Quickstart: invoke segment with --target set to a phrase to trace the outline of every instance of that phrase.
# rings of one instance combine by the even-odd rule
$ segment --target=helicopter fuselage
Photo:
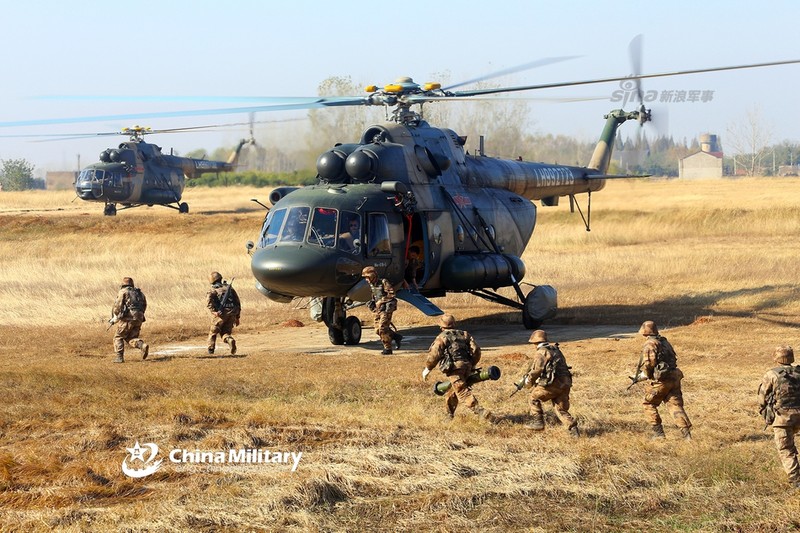
[[[430,127],[424,122],[417,125],[391,124],[368,127],[359,144],[338,145],[317,160],[321,184],[296,190],[279,199],[266,217],[251,265],[261,292],[280,302],[299,296],[352,297],[363,267],[371,264],[394,285],[403,282],[407,249],[418,246],[423,264],[417,280],[423,294],[435,296],[445,292],[510,286],[523,277],[526,269],[520,257],[531,237],[536,223],[536,207],[530,200],[551,198],[602,189],[605,180],[585,180],[592,169],[472,156],[464,152],[462,140],[451,130]],[[358,218],[360,245],[357,251],[345,251],[341,244],[352,218]],[[285,239],[283,233],[299,220],[300,230]]]

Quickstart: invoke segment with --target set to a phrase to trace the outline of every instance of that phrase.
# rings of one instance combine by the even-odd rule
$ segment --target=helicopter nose
[[[275,246],[258,250],[252,255],[251,266],[252,272],[260,285],[269,292],[291,297],[306,296],[343,296],[351,286],[359,280],[360,264],[353,260],[339,257],[335,251],[309,246]]]

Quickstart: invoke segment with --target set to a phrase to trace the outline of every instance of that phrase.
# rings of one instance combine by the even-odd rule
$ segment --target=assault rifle
[[[106,332],[123,317],[127,314],[128,310],[127,306],[123,306],[120,311],[118,315],[112,315],[108,322],[108,327],[107,325]]]
[[[232,287],[232,284],[235,278],[231,278],[231,280],[228,285],[225,293],[224,294],[219,306],[218,313],[222,313],[228,300],[229,299]]]
[[[631,382],[626,389],[626,391],[630,390],[633,386],[639,382],[647,380],[647,376],[641,371],[644,363],[644,353],[642,353],[633,376],[628,376]]]
[[[509,396],[508,398],[512,397],[517,393],[524,388],[527,379],[532,367],[532,363],[531,365],[522,377],[518,381],[514,383],[515,389]]]

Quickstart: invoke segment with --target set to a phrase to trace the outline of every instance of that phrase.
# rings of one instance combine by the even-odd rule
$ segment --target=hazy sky
[[[145,101],[121,98],[148,96],[316,96],[319,83],[331,76],[350,76],[358,85],[391,83],[399,76],[412,76],[418,82],[431,81],[435,73],[448,72],[454,82],[547,57],[576,55],[580,58],[517,74],[497,81],[509,86],[629,75],[628,44],[635,35],[643,33],[643,72],[648,73],[800,58],[800,4],[793,2],[698,2],[644,3],[624,1],[602,2],[471,1],[443,2],[412,0],[387,2],[338,0],[330,2],[231,0],[92,2],[30,0],[24,3],[3,0],[0,46],[4,74],[0,83],[0,123],[187,109],[247,106],[237,101]],[[678,138],[691,138],[707,131],[721,134],[724,148],[726,129],[756,106],[765,124],[772,128],[774,140],[800,140],[800,114],[796,106],[800,65],[643,81],[660,100],[667,94],[703,95],[705,100],[650,104],[656,121],[667,112],[669,132]],[[529,95],[540,97],[592,96],[604,99],[578,103],[531,102],[535,131],[569,134],[594,140],[603,128],[602,115],[621,104],[609,101],[619,82],[586,87],[543,90]],[[82,166],[95,161],[101,150],[125,139],[112,137],[34,143],[27,139],[0,137],[0,159],[26,158],[40,170],[74,169],[80,153]],[[0,127],[0,135],[117,131],[136,123],[161,128],[248,121],[246,114],[9,127]],[[247,127],[216,134],[180,134],[150,138],[162,146],[183,152],[233,143],[247,132]],[[305,110],[288,113],[260,113],[257,120],[305,116]],[[113,96],[106,100],[86,97]]]

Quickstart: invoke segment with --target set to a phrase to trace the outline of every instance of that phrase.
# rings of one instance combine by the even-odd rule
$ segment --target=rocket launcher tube
[[[491,366],[485,369],[476,369],[466,378],[466,384],[470,386],[483,381],[491,380],[496,381],[501,377],[501,370],[496,366]],[[451,382],[449,380],[437,382],[434,387],[434,394],[441,396],[447,393],[451,387]]]

